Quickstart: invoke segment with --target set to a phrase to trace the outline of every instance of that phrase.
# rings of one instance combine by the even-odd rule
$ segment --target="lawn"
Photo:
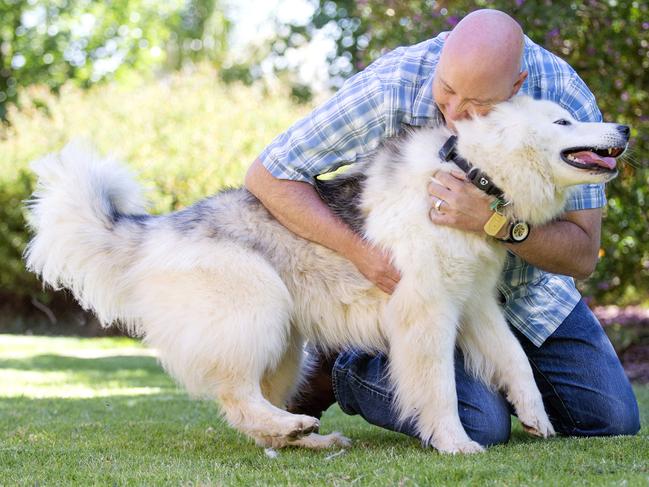
[[[516,423],[510,443],[473,456],[443,456],[432,450],[420,448],[418,441],[368,425],[361,418],[347,416],[334,407],[323,417],[322,431],[340,430],[355,441],[351,450],[316,452],[293,449],[280,451],[275,459],[223,424],[214,403],[189,399],[160,369],[153,354],[133,340],[122,338],[83,339],[0,335],[0,485],[158,485],[162,484],[185,485],[423,485],[440,484],[557,485],[572,484],[649,485],[649,440],[646,428],[636,437],[578,439],[561,437],[546,441],[528,438]],[[645,425],[649,417],[649,385],[636,387]]]

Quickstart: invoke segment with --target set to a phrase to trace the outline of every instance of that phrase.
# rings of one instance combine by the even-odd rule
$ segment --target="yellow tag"
[[[495,237],[508,222],[508,218],[498,212],[494,212],[484,226],[484,231],[490,236]]]

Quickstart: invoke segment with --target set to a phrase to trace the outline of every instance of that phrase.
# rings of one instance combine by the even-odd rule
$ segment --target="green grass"
[[[334,407],[323,417],[323,431],[341,430],[355,441],[351,450],[329,459],[333,452],[316,452],[293,449],[280,451],[278,458],[269,458],[264,451],[224,425],[213,402],[190,400],[161,370],[152,354],[135,341],[122,338],[82,339],[0,335],[0,485],[180,485],[325,485],[419,485],[442,484],[555,485],[574,484],[647,485],[649,481],[649,440],[645,429],[636,437],[576,439],[560,438],[545,441],[528,438],[516,424],[511,442],[475,456],[442,456],[407,437],[371,426],[358,417],[347,416]],[[649,407],[649,386],[636,387],[645,424]]]

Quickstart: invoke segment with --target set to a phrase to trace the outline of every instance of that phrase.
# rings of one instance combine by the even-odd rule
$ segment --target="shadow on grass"
[[[163,371],[155,357],[135,355],[116,355],[93,358],[86,358],[62,356],[53,354],[43,354],[25,358],[0,360],[0,369],[20,371],[41,372],[45,375],[53,372],[69,374],[69,382],[86,386],[99,387],[104,383],[114,385],[118,381],[120,387],[143,387],[174,388],[173,382]]]

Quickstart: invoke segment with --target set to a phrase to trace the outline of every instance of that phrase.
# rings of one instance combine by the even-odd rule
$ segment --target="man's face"
[[[446,62],[442,58],[436,69],[433,85],[433,97],[444,117],[449,128],[454,129],[454,122],[474,116],[481,116],[488,113],[494,105],[508,99],[516,93],[523,79],[514,83],[494,73],[477,73],[469,67],[463,67],[458,63]]]

